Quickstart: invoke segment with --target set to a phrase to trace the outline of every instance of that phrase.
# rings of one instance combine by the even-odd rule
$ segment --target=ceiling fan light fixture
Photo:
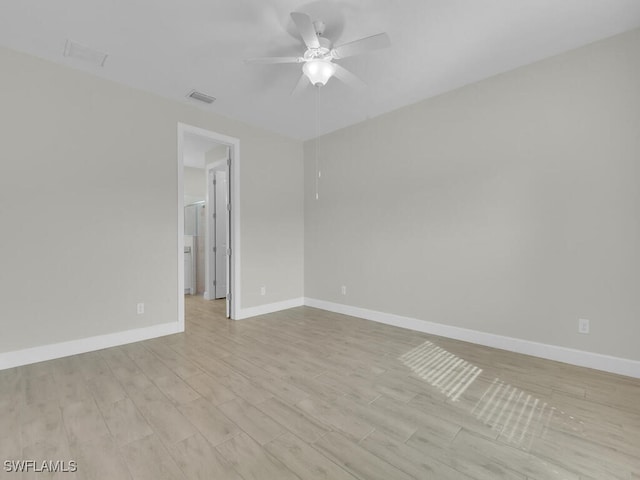
[[[312,60],[306,62],[303,66],[303,71],[313,86],[324,86],[331,77],[335,74],[336,66],[328,60]]]

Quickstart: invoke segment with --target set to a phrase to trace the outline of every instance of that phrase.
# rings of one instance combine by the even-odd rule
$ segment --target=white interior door
[[[228,274],[227,260],[228,238],[228,185],[226,172],[222,171],[215,171],[215,181],[214,185],[215,189],[215,285],[215,298],[225,298],[227,294]]]

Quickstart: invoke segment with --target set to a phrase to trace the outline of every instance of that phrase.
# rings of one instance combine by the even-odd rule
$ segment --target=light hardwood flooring
[[[223,318],[224,304],[187,296],[187,333],[17,368],[0,371],[0,478],[285,480],[290,479],[379,480],[426,479],[622,479],[640,479],[640,381],[405,330],[305,307],[236,322]],[[4,460],[76,460],[77,473],[5,473]]]

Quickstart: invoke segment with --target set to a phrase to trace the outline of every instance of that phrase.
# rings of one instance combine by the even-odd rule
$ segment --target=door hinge
[[[227,160],[227,166],[229,166],[230,168],[231,164],[231,158],[228,157]]]
[[[213,253],[216,253],[216,247],[213,247]]]
[[[216,280],[213,281],[213,286],[215,287],[217,283],[216,284]]]
[[[226,255],[231,256],[232,253],[231,248],[227,248],[226,251]]]
[[[217,185],[215,184],[217,183],[215,179],[213,181],[213,185]]]
[[[230,212],[232,208],[231,204],[229,202],[227,205],[227,210]]]
[[[232,295],[233,294],[229,293],[226,295],[227,300],[231,301]]]
[[[213,213],[212,217],[215,221],[216,217],[216,215],[217,214]]]

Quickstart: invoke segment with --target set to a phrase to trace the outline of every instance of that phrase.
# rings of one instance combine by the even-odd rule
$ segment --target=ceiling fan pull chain
[[[319,142],[320,124],[319,126],[320,118],[320,86],[316,86],[316,129],[315,152],[315,194],[316,200],[319,200],[319,180],[320,176],[319,163]]]

